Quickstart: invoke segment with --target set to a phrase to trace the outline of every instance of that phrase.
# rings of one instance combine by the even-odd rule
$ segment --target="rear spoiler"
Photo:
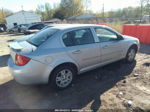
[[[14,50],[19,51],[23,48],[18,44],[20,43],[16,42],[12,42],[10,43],[9,43],[8,47]]]

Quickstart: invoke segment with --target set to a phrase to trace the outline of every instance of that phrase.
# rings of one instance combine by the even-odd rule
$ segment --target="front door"
[[[97,27],[96,29],[95,27],[95,31],[100,43],[99,45],[100,45],[101,56],[100,58],[102,59],[100,59],[102,63],[105,63],[118,60],[122,58],[123,56],[122,40],[119,40],[117,34],[114,32],[105,28],[101,28]]]

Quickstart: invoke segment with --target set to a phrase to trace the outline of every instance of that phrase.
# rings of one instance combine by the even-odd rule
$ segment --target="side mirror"
[[[117,35],[117,40],[123,40],[123,36],[121,35]]]

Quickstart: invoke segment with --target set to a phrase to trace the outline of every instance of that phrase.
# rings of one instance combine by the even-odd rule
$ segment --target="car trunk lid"
[[[8,47],[10,48],[10,54],[12,58],[14,63],[15,63],[15,58],[16,54],[27,53],[35,51],[37,48],[37,47],[31,44],[26,41],[21,41],[23,42],[13,42],[9,43]]]

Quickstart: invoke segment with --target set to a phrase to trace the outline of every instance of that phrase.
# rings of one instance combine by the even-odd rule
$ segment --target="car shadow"
[[[7,40],[7,42],[12,42],[16,39],[9,39],[11,40]]]
[[[14,33],[2,32],[4,33],[0,33],[0,37],[2,35],[10,36],[14,36],[25,35],[22,33]]]
[[[9,54],[1,56],[0,57],[0,67],[6,67],[7,65],[8,60],[10,56]]]
[[[9,34],[9,36],[16,36],[25,35],[22,33],[12,33],[14,34]]]
[[[33,109],[81,109],[88,105],[89,104],[91,104],[90,108],[95,110],[95,111],[99,109],[101,106],[101,95],[102,95],[107,91],[116,85],[116,83],[120,81],[125,79],[125,76],[128,76],[133,70],[136,64],[136,60],[134,63],[130,64],[126,64],[121,61],[114,63],[85,73],[78,76],[77,77],[75,81],[72,85],[72,86],[64,90],[58,91],[53,89],[48,85],[40,85],[32,86],[22,85],[17,83],[13,80],[1,85],[0,86],[0,92],[1,90],[0,99],[0,108],[4,108],[3,106],[5,106],[5,108],[10,108]]]

